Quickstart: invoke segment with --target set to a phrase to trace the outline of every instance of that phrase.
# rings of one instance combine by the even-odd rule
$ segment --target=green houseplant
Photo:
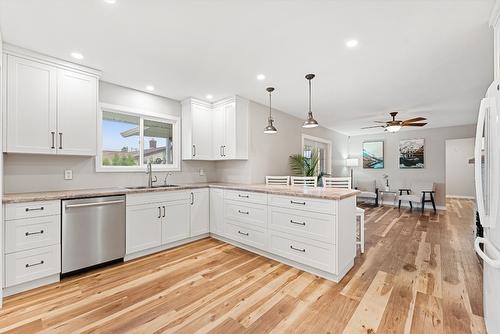
[[[301,154],[294,154],[289,157],[289,163],[292,173],[297,176],[317,176],[317,168],[319,161],[319,155],[317,150],[313,150],[310,159]]]

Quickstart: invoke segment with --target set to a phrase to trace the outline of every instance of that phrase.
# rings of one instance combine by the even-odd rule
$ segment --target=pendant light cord
[[[307,80],[309,81],[309,113],[311,113],[311,79]]]
[[[271,99],[271,92],[269,92],[269,119],[272,119],[272,114]]]

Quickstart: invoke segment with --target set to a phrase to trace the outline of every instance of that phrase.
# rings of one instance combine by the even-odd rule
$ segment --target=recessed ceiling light
[[[84,58],[82,54],[78,52],[72,52],[71,55],[73,58],[80,60]]]
[[[154,89],[155,89],[153,85],[147,85],[146,88],[146,90],[150,91],[154,91]]]
[[[261,80],[261,81],[265,79],[266,78],[264,74],[259,74],[256,76],[257,80]]]
[[[109,4],[115,4],[116,2],[116,0],[105,0],[103,1]]]
[[[359,41],[355,39],[350,39],[352,40],[349,40],[345,43],[348,48],[353,48],[357,46],[358,46],[359,42]]]
[[[208,93],[205,97],[210,100],[211,99],[213,99],[213,95],[209,94]]]

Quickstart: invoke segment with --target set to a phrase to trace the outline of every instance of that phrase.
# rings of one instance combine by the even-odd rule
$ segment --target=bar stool
[[[364,243],[365,245],[364,238],[365,240],[364,229],[365,222],[364,216],[365,210],[361,208],[357,207],[356,210],[356,225],[358,222],[358,217],[359,219],[359,235],[356,237],[360,239],[356,241],[356,249],[359,244],[361,253],[364,253]]]

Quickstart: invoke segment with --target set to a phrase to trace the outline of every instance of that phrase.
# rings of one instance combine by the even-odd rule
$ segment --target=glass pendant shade
[[[276,128],[273,124],[274,121],[272,117],[271,94],[274,90],[274,88],[273,87],[269,87],[265,89],[269,94],[269,111],[268,124],[265,128],[264,131],[265,134],[273,134],[277,133],[277,129]]]
[[[309,108],[308,115],[306,120],[302,126],[304,128],[314,128],[319,126],[318,122],[314,119],[311,109],[311,80],[316,76],[313,74],[308,74],[304,77],[308,80],[309,88]]]
[[[398,132],[401,128],[403,126],[399,125],[391,125],[387,127],[386,126],[386,131],[393,133]]]

